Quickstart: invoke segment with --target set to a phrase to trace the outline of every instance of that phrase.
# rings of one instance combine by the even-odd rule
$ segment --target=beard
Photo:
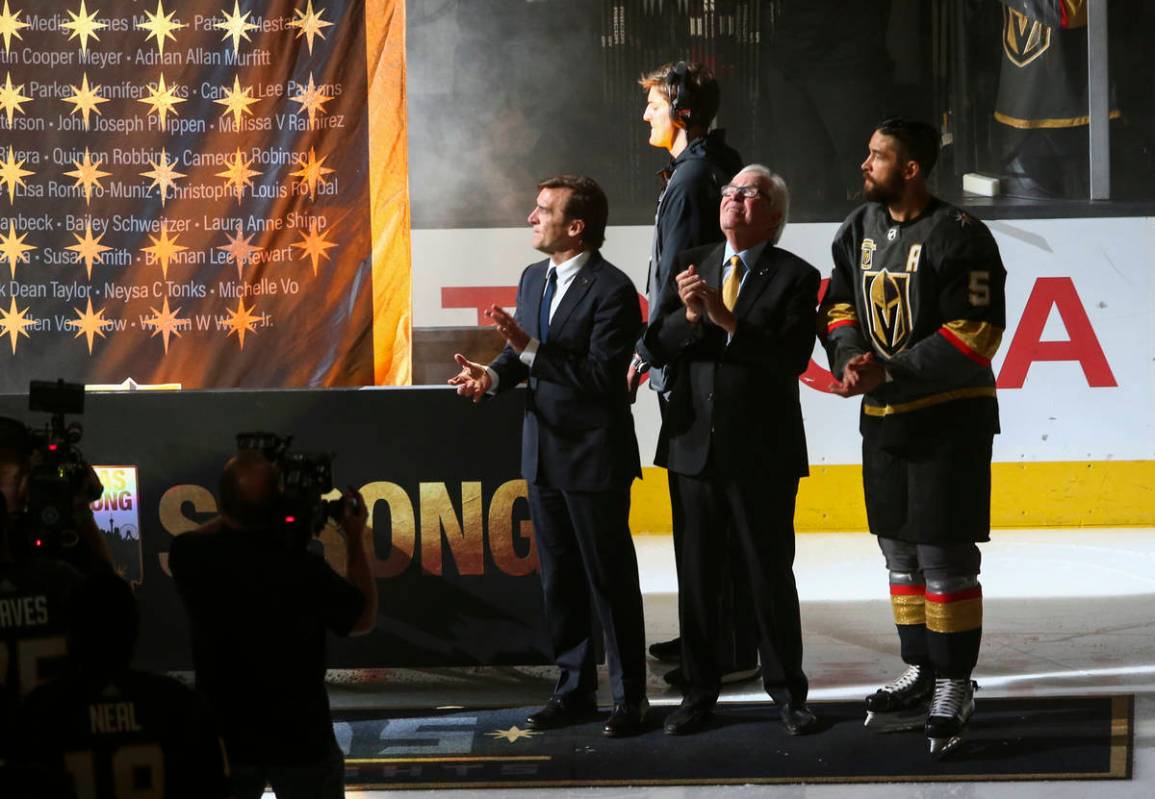
[[[898,200],[902,193],[902,183],[901,178],[896,176],[894,180],[883,183],[877,182],[864,178],[864,196],[867,201],[887,204]]]

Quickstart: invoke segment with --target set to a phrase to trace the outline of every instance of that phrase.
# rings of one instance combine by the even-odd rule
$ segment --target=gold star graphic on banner
[[[110,101],[99,94],[100,86],[90,87],[86,72],[82,77],[82,83],[80,87],[69,85],[73,92],[71,96],[63,98],[65,102],[74,103],[71,113],[81,112],[83,116],[83,122],[85,130],[89,129],[90,113],[94,111],[99,114],[103,113],[98,105]]]
[[[149,84],[149,96],[137,99],[136,101],[149,105],[151,112],[155,113],[159,118],[161,130],[165,127],[167,116],[170,112],[175,115],[179,114],[175,108],[176,104],[186,102],[185,98],[178,97],[174,92],[178,85],[167,86],[163,72],[156,84]]]
[[[14,35],[17,39],[22,40],[22,35],[18,32],[22,29],[29,26],[29,23],[18,21],[22,12],[18,10],[14,13],[10,12],[8,0],[4,0],[3,12],[0,15],[0,35],[4,40],[5,53],[10,52],[11,39]]]
[[[143,327],[153,327],[152,338],[161,333],[164,344],[164,351],[167,355],[171,335],[179,337],[181,334],[180,329],[187,320],[177,317],[181,309],[179,306],[175,311],[170,311],[167,295],[163,303],[162,310],[151,308],[153,316],[143,320]]]
[[[112,324],[111,320],[104,319],[105,308],[94,313],[93,310],[91,297],[88,297],[86,310],[82,312],[79,308],[73,308],[78,318],[74,320],[68,320],[67,324],[77,329],[75,339],[86,335],[88,351],[91,356],[95,336],[105,337],[104,328]]]
[[[167,232],[167,221],[162,221],[159,239],[149,234],[152,245],[143,247],[142,252],[148,254],[147,263],[151,264],[160,262],[163,278],[167,281],[167,270],[175,254],[188,249],[187,247],[176,243],[179,238],[179,234],[170,239]]]
[[[101,179],[111,174],[100,170],[103,160],[92,162],[88,148],[86,148],[83,160],[73,162],[76,170],[64,173],[67,176],[75,178],[74,186],[83,186],[86,205],[90,203],[93,186],[103,188],[100,184]]]
[[[227,322],[229,329],[227,336],[237,334],[240,347],[243,351],[245,333],[255,333],[256,324],[264,317],[251,315],[252,307],[246,309],[243,297],[238,299],[238,308],[234,309],[226,308],[230,316]]]
[[[301,259],[307,257],[311,259],[313,273],[316,277],[320,258],[330,259],[326,251],[338,245],[334,242],[330,241],[326,237],[331,234],[332,229],[324,233],[318,233],[315,218],[310,223],[309,233],[302,235],[301,241],[293,243],[292,247],[302,249]]]
[[[538,734],[534,731],[521,729],[516,725],[514,725],[507,730],[495,730],[485,734],[495,739],[504,739],[508,742],[512,743],[522,738],[530,738]]]
[[[325,40],[323,29],[335,23],[322,20],[321,16],[324,12],[324,8],[314,13],[312,0],[308,0],[307,11],[295,10],[297,18],[288,23],[289,27],[299,28],[295,38],[306,37],[307,45],[311,56],[315,36]]]
[[[15,161],[13,149],[10,145],[6,160],[0,163],[0,184],[7,185],[10,203],[15,204],[15,190],[17,185],[25,186],[24,177],[30,176],[36,173],[22,169],[25,160]]]
[[[100,243],[105,233],[94,239],[92,235],[91,221],[87,219],[84,238],[74,233],[72,234],[76,240],[76,244],[68,246],[64,249],[77,253],[77,262],[84,261],[88,280],[91,281],[93,265],[103,263],[103,253],[113,248]]]
[[[162,150],[162,156],[159,163],[150,160],[151,171],[138,173],[153,180],[148,189],[159,187],[161,200],[163,209],[167,198],[167,192],[169,188],[175,189],[175,178],[186,177],[185,173],[179,173],[173,168],[177,163],[176,159],[168,163],[166,150]]]
[[[93,40],[100,41],[96,31],[107,27],[106,23],[98,22],[97,17],[98,11],[89,14],[86,9],[85,0],[81,0],[80,4],[79,13],[68,11],[71,21],[62,23],[60,27],[71,30],[68,40],[79,37],[81,42],[81,52],[87,51],[87,41],[90,36]]]
[[[27,252],[38,249],[37,247],[24,243],[27,233],[17,236],[14,223],[11,221],[5,234],[0,236],[0,256],[9,263],[12,278],[15,279],[17,264],[28,260]]]
[[[227,163],[230,168],[214,176],[225,178],[226,183],[236,193],[238,204],[242,201],[244,188],[253,186],[251,178],[263,173],[250,169],[253,159],[245,160],[240,147]]]
[[[0,307],[0,336],[6,335],[10,336],[12,353],[16,354],[18,336],[30,337],[25,328],[35,325],[36,320],[25,316],[30,309],[17,310],[15,298],[11,298],[10,309],[6,311]]]
[[[24,85],[12,86],[10,71],[6,76],[5,86],[0,87],[0,111],[6,112],[9,129],[13,124],[14,112],[25,113],[21,106],[33,98],[21,95]]]
[[[239,52],[241,38],[247,41],[251,41],[248,31],[258,29],[259,25],[247,22],[250,12],[241,13],[239,9],[239,0],[234,0],[234,8],[232,14],[222,12],[223,21],[216,22],[216,28],[225,31],[222,41],[232,38],[234,50]]]
[[[221,87],[225,93],[224,97],[213,101],[214,103],[224,105],[226,110],[222,111],[222,116],[231,113],[234,118],[234,125],[239,131],[242,114],[252,115],[249,105],[259,102],[260,99],[251,97],[252,87],[241,88],[239,81],[239,76],[235,76],[233,88]]]
[[[318,112],[324,113],[324,104],[334,98],[326,95],[316,87],[312,73],[310,73],[308,86],[299,94],[289,99],[302,105],[296,113],[308,112],[310,129],[314,126]]]
[[[242,280],[242,272],[245,265],[253,262],[255,253],[264,249],[264,248],[250,244],[255,234],[245,237],[243,235],[243,226],[238,223],[235,237],[228,237],[228,245],[219,245],[215,248],[226,251],[226,262],[234,262],[237,267],[238,281]]]
[[[159,53],[163,55],[166,38],[176,41],[173,31],[186,27],[185,24],[175,22],[171,19],[176,12],[171,12],[166,15],[160,0],[158,0],[157,9],[155,14],[149,12],[145,9],[144,14],[149,18],[148,22],[142,23],[137,26],[138,30],[148,30],[149,33],[145,40],[146,42],[155,37]]]
[[[300,183],[308,187],[310,199],[315,199],[316,190],[319,184],[327,183],[325,175],[332,173],[336,170],[322,166],[326,158],[316,159],[314,148],[310,147],[308,160],[304,162],[298,171],[290,173],[290,177],[301,177]]]

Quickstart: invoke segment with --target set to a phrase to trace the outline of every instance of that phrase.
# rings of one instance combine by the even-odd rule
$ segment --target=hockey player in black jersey
[[[932,755],[941,756],[955,747],[974,709],[972,673],[978,658],[982,623],[979,542],[989,540],[990,466],[993,436],[999,428],[994,374],[990,364],[1005,328],[1004,269],[995,241],[984,223],[931,195],[925,181],[938,156],[938,133],[929,125],[894,117],[881,123],[873,133],[862,169],[867,203],[852,212],[835,236],[832,277],[820,310],[819,329],[836,382],[830,388],[841,396],[862,395],[863,479],[869,526],[879,541],[890,575],[890,592],[906,672],[867,699],[867,727],[884,731],[924,726]]]
[[[39,685],[59,675],[63,668],[67,650],[65,636],[68,608],[73,593],[82,580],[74,568],[60,561],[33,556],[28,534],[19,524],[19,511],[26,502],[29,459],[33,444],[24,423],[0,416],[0,728],[11,718],[11,712],[18,700]]]
[[[138,616],[133,592],[125,581],[108,571],[89,576],[80,588],[71,610],[68,631],[71,668],[65,676],[30,693],[17,716],[13,760],[19,765],[49,775],[65,775],[73,791],[62,795],[103,799],[142,795],[159,799],[222,799],[230,794],[224,748],[207,705],[195,692],[170,678],[129,669],[137,634]],[[39,779],[22,794],[38,799],[58,796],[44,791]]]

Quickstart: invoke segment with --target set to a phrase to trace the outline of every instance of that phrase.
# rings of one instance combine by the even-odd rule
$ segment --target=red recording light
[[[37,548],[41,548],[43,545],[43,540],[39,538],[38,538],[34,540],[34,546]]]
[[[58,445],[54,443],[52,443],[48,445],[48,447],[49,451],[54,452],[58,449]]]
[[[296,516],[289,515],[284,518],[285,524],[292,524],[296,522]]]

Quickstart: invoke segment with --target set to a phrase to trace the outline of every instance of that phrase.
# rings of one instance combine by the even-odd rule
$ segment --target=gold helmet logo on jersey
[[[886,355],[894,355],[904,348],[910,335],[912,325],[909,298],[910,273],[891,273],[885,270],[864,274],[864,292],[870,303],[869,329],[871,335],[878,349]]]
[[[1052,31],[1050,27],[1039,21],[1030,19],[1021,12],[1013,10],[1004,6],[1003,50],[1008,60],[1017,67],[1024,67],[1044,53],[1050,47]]]
[[[865,270],[872,269],[873,254],[877,247],[876,243],[870,238],[863,238],[861,245],[860,267]]]

